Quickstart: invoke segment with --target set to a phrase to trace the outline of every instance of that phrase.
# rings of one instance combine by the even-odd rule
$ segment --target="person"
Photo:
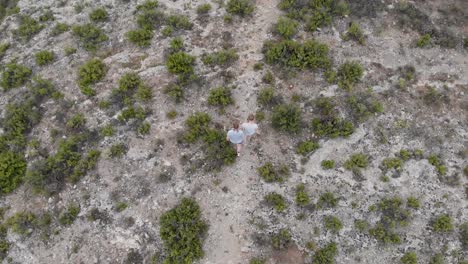
[[[233,128],[228,131],[226,140],[231,142],[231,143],[235,144],[237,152],[237,155],[240,156],[240,151],[241,153],[242,146],[244,139],[244,135],[243,131],[239,129],[239,123],[238,121],[234,121],[233,124]]]
[[[258,126],[255,121],[255,117],[254,114],[249,114],[249,115],[246,122],[241,125],[242,130],[244,131],[245,137],[245,143],[247,143],[253,135],[257,133],[258,135]]]

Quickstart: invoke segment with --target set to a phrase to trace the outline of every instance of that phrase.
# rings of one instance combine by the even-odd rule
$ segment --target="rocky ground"
[[[216,172],[190,167],[203,155],[203,146],[195,144],[189,146],[177,143],[177,135],[184,130],[186,117],[197,111],[209,113],[215,122],[228,127],[233,119],[245,119],[248,114],[263,110],[256,102],[259,89],[268,86],[261,79],[267,71],[272,70],[276,78],[275,89],[287,101],[298,94],[304,121],[308,123],[316,109],[309,103],[321,96],[345,99],[348,94],[335,84],[328,84],[322,73],[296,69],[295,76],[285,78],[276,67],[265,64],[262,70],[254,71],[254,65],[264,60],[262,49],[264,41],[275,38],[271,28],[284,13],[277,6],[278,0],[258,0],[253,14],[247,18],[234,17],[232,24],[224,21],[226,10],[222,1],[210,2],[213,8],[202,18],[194,11],[201,1],[159,1],[166,11],[187,15],[194,24],[192,30],[179,32],[188,53],[198,57],[194,71],[203,78],[203,84],[190,90],[182,103],[176,104],[162,90],[176,77],[167,71],[165,64],[170,37],[164,37],[157,29],[149,47],[141,48],[125,39],[125,32],[136,28],[134,12],[140,1],[103,0],[86,2],[81,12],[76,12],[77,1],[34,1],[19,0],[20,13],[6,17],[0,26],[0,42],[12,42],[0,64],[14,60],[33,69],[33,74],[51,80],[64,96],[67,107],[50,98],[42,103],[43,117],[27,136],[37,139],[46,152],[53,153],[57,149],[51,130],[64,130],[62,121],[77,113],[85,114],[87,129],[94,130],[116,122],[117,114],[99,108],[97,103],[109,97],[124,72],[135,71],[152,90],[152,97],[147,106],[152,112],[146,119],[151,125],[149,134],[142,136],[124,124],[115,125],[116,133],[95,143],[95,147],[103,152],[96,166],[76,183],[69,183],[59,192],[51,196],[35,194],[27,184],[0,198],[5,220],[20,211],[51,212],[53,220],[47,232],[33,230],[27,236],[8,231],[7,237],[10,247],[3,263],[150,263],[152,256],[165,253],[159,233],[159,217],[176,205],[182,197],[193,197],[199,204],[209,227],[203,247],[205,254],[197,263],[226,264],[248,263],[252,257],[262,256],[269,263],[312,263],[315,249],[305,245],[312,241],[318,248],[335,241],[338,247],[335,263],[398,263],[405,252],[416,251],[420,263],[427,263],[435,253],[442,253],[446,263],[467,263],[468,253],[460,238],[460,227],[468,218],[468,179],[463,170],[468,164],[468,54],[461,40],[453,49],[435,45],[418,49],[414,44],[421,35],[415,29],[398,27],[397,1],[380,1],[370,4],[362,0],[353,2],[349,16],[333,20],[333,24],[316,32],[299,31],[294,39],[302,41],[314,38],[328,45],[334,66],[355,59],[366,69],[356,91],[370,91],[382,103],[384,111],[356,124],[356,131],[347,138],[318,138],[306,129],[294,135],[277,131],[271,127],[269,116],[259,124],[262,133],[251,141],[232,165],[221,167]],[[420,201],[420,208],[412,211],[411,221],[397,229],[403,240],[398,244],[383,244],[368,233],[356,230],[355,219],[362,219],[372,226],[379,220],[380,214],[370,208],[383,198],[397,196],[405,200],[412,195]],[[55,23],[80,24],[89,22],[88,13],[96,7],[105,7],[109,14],[109,20],[99,25],[109,38],[95,53],[84,50],[70,31],[52,38],[49,33]],[[429,17],[435,27],[452,30],[460,38],[468,36],[468,6],[464,0],[415,2],[416,6]],[[97,94],[91,98],[82,94],[76,81],[78,67],[93,57],[100,57],[109,69],[106,76],[94,86]],[[37,19],[46,8],[53,12],[56,21],[44,23],[45,28],[27,42],[17,40],[12,32],[19,26],[19,14],[28,14]],[[227,69],[206,67],[199,59],[203,53],[219,50],[228,41],[240,58]],[[207,103],[210,88],[226,84],[226,71],[234,77],[228,81],[235,102],[223,112]],[[337,206],[330,208],[295,205],[295,188],[300,183],[304,184],[313,205],[317,205],[320,196],[329,190],[338,198]],[[289,165],[291,173],[284,183],[267,183],[258,176],[257,168],[267,162]],[[395,157],[401,149],[421,149],[425,156],[407,160],[399,172],[389,171],[386,179],[380,163],[386,158]],[[349,156],[359,152],[369,155],[369,164],[358,177],[343,166]],[[365,45],[341,39],[350,21],[357,21],[365,33]],[[82,209],[72,225],[64,226],[55,221],[61,211],[73,201]],[[264,196],[273,191],[285,196],[289,208],[280,214],[264,203]],[[294,151],[298,141],[316,137],[321,147],[305,159]],[[450,214],[454,228],[451,232],[437,233],[429,225],[440,214]],[[291,241],[284,249],[274,250],[271,246],[271,235],[286,227],[292,236]],[[21,97],[25,87],[0,92],[0,108],[3,118],[7,104]],[[414,65],[416,78],[403,89],[398,89],[399,67]],[[44,49],[54,51],[57,60],[47,66],[37,66],[33,54]],[[442,178],[426,158],[432,154],[439,155],[448,169]],[[109,146],[124,142],[129,149],[122,158],[108,158]],[[338,217],[344,227],[335,233],[325,228],[323,218],[331,215]],[[321,160],[335,160],[336,167],[327,171],[321,167]],[[98,221],[90,221],[87,216],[95,209],[103,213]],[[427,99],[428,87],[433,87],[439,96],[433,101]],[[69,46],[77,47],[77,53],[66,56],[63,49]],[[166,118],[166,113],[174,109],[179,113],[175,119]],[[119,202],[129,206],[123,210],[115,210]],[[339,107],[345,116],[343,101],[338,101]],[[35,157],[27,157],[29,167]]]

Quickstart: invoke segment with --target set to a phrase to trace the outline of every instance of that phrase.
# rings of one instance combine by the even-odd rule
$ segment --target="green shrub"
[[[323,160],[321,163],[321,167],[326,170],[331,169],[333,169],[335,166],[335,161],[333,160]]]
[[[82,25],[73,26],[72,30],[73,34],[79,38],[81,42],[83,47],[88,51],[96,51],[100,44],[103,42],[107,41],[108,39],[107,35],[100,29],[89,23],[88,24]]]
[[[352,123],[348,121],[341,119],[337,117],[317,118],[312,119],[311,126],[314,133],[318,136],[326,136],[331,138],[342,137],[347,137],[354,132],[354,127]]]
[[[150,101],[150,100],[152,97],[153,96],[151,88],[148,87],[148,86],[141,84],[138,88],[135,94],[135,96],[139,101],[146,102]]]
[[[32,232],[31,229],[34,228],[36,217],[33,213],[24,211],[15,214],[9,218],[5,221],[5,225],[9,228],[15,233],[22,235],[28,235]]]
[[[331,192],[324,192],[319,198],[317,205],[318,208],[332,208],[337,206],[338,204],[338,198],[335,198],[334,194]]]
[[[334,233],[338,233],[338,231],[342,229],[343,226],[339,218],[338,218],[334,216],[326,216],[324,219],[325,227],[326,229],[331,231]]]
[[[191,23],[188,17],[183,15],[175,14],[171,14],[173,15],[168,16],[166,21],[168,25],[172,27],[173,29],[177,30],[181,29],[188,30],[192,29],[193,25],[193,23]]]
[[[283,212],[287,207],[287,205],[285,199],[280,194],[273,192],[271,192],[265,196],[265,200],[267,203],[269,205],[273,207],[274,207],[277,212]]]
[[[257,257],[253,257],[255,258],[251,258],[249,262],[249,264],[265,264],[266,262],[267,261],[263,258]]]
[[[468,38],[464,38],[463,45],[465,49],[468,49]]]
[[[310,199],[305,189],[305,185],[304,184],[300,184],[296,186],[296,195],[295,199],[296,203],[300,206],[305,206],[309,204],[310,203]]]
[[[66,209],[59,215],[59,223],[63,225],[71,225],[76,219],[81,210],[80,206],[79,205],[74,203],[70,203]]]
[[[262,78],[262,82],[269,84],[273,84],[275,82],[275,78],[272,72],[271,71],[267,71],[263,77]]]
[[[286,17],[280,17],[277,23],[275,24],[274,29],[275,33],[287,39],[288,39],[294,36],[297,32],[299,24],[297,21],[290,19]]]
[[[407,161],[411,158],[413,154],[409,150],[401,149],[398,155],[399,155],[399,156],[403,161]]]
[[[137,30],[132,30],[127,32],[126,35],[127,39],[131,42],[141,47],[145,47],[150,45],[153,37],[153,33],[151,30],[145,29],[135,29]]]
[[[108,19],[108,15],[107,11],[103,8],[96,8],[98,9],[94,9],[89,15],[90,20],[94,22],[100,22],[105,21]]]
[[[351,23],[346,34],[344,36],[344,40],[353,40],[358,42],[359,44],[364,45],[365,43],[365,39],[364,34],[362,30],[356,22],[351,22]]]
[[[355,219],[354,225],[356,228],[357,229],[361,232],[363,232],[368,229],[368,224],[365,220],[361,220],[357,219],[356,221]]]
[[[117,143],[117,144],[112,145],[109,150],[109,156],[112,158],[122,158],[125,154],[127,151],[127,147],[125,144],[121,143]]]
[[[222,108],[226,107],[226,106],[234,103],[234,101],[232,98],[231,93],[231,89],[224,87],[219,87],[211,90],[209,95],[208,98],[208,103],[209,105],[218,106]]]
[[[88,171],[94,169],[100,157],[101,153],[100,151],[93,149],[88,152],[86,156],[79,161],[75,167],[73,173],[69,176],[69,180],[73,183],[77,183],[81,177],[85,176],[87,172]]]
[[[301,155],[306,156],[313,152],[319,148],[319,144],[317,142],[309,140],[301,142],[300,142],[296,148],[296,153]]]
[[[271,240],[272,245],[273,249],[277,250],[284,249],[288,247],[292,240],[292,237],[288,229],[280,229],[278,232],[278,233],[272,235]]]
[[[203,4],[201,4],[197,6],[196,11],[198,15],[203,15],[209,13],[209,12],[212,8],[211,4],[207,3]]]
[[[77,52],[77,49],[76,48],[67,46],[67,47],[64,48],[65,55],[68,56],[73,54]]]
[[[266,88],[264,88],[260,90],[258,95],[257,97],[257,101],[260,105],[264,106],[268,106],[276,104],[278,100],[275,100],[275,93],[274,88],[270,87]]]
[[[258,174],[259,172],[260,177],[264,179],[267,182],[282,182],[286,179],[285,178],[289,176],[289,170],[287,166],[286,165],[276,166],[278,167],[273,166],[273,164],[269,162],[267,162],[262,166],[258,168],[257,169]]]
[[[226,11],[231,14],[236,15],[243,17],[248,16],[252,14],[255,8],[255,7],[254,3],[250,0],[229,0],[226,7]]]
[[[209,125],[211,121],[211,117],[208,114],[204,113],[198,112],[188,117],[185,123],[188,128],[188,130],[184,135],[184,140],[190,143],[192,143],[205,136],[207,133],[209,129]]]
[[[1,44],[0,45],[0,60],[2,59],[6,52],[10,47],[10,43],[3,43]]]
[[[142,11],[148,10],[152,10],[158,7],[159,6],[159,2],[156,0],[146,0],[145,2],[137,6],[137,10]]]
[[[338,251],[336,243],[332,242],[322,248],[316,251],[314,257],[313,255],[312,263],[315,264],[334,264],[335,262],[334,258],[338,253]]]
[[[342,88],[346,90],[350,90],[357,82],[359,82],[363,74],[364,69],[363,68],[358,62],[354,61],[350,62],[346,62],[342,64],[339,68],[337,73],[338,81],[338,85]]]
[[[434,219],[431,223],[431,225],[432,229],[436,232],[448,232],[453,231],[454,227],[453,228],[452,220],[450,216],[446,214],[442,214],[444,215],[440,215]]]
[[[169,119],[174,119],[176,118],[178,114],[176,110],[172,110],[166,113],[166,117]]]
[[[383,108],[382,104],[369,93],[360,93],[353,95],[349,96],[346,101],[349,106],[352,118],[358,122],[362,122],[366,120],[371,116],[377,113],[383,113]]]
[[[202,258],[204,254],[202,246],[204,238],[208,228],[208,226],[201,218],[201,212],[199,207],[195,200],[188,198],[183,198],[177,206],[163,214],[160,219],[160,235],[163,241],[167,257],[163,262],[167,264],[192,263],[198,259]]]
[[[420,201],[416,198],[411,196],[407,198],[407,206],[412,208],[416,209],[420,208]]]
[[[184,48],[184,43],[182,38],[180,37],[176,37],[171,40],[169,45],[171,53],[178,52],[178,51],[182,51]]]
[[[90,89],[90,85],[98,82],[104,78],[107,72],[107,68],[105,64],[99,59],[95,58],[88,61],[79,68],[78,73],[78,83],[82,92],[86,89]],[[94,96],[94,90],[92,94]]]
[[[374,228],[369,229],[369,234],[378,240],[386,244],[390,243],[394,244],[398,244],[402,241],[401,240],[398,234],[394,233],[390,228],[386,227],[381,223],[377,223],[374,227]]]
[[[169,26],[164,27],[161,31],[161,35],[164,37],[168,37],[172,35],[174,31],[173,27]]]
[[[233,164],[237,156],[237,154],[235,150],[227,140],[226,142],[226,136],[225,131],[217,129],[208,129],[203,139],[205,145],[204,148],[205,157],[204,158],[205,165],[205,170],[209,171],[218,170],[223,166]]]
[[[168,56],[167,63],[166,61],[166,66],[169,72],[177,74],[190,74],[194,71],[193,67],[195,63],[195,57],[188,54],[184,52],[177,52]]]
[[[150,133],[151,125],[151,124],[147,122],[143,122],[137,129],[137,132],[142,135],[146,135]]]
[[[464,223],[460,225],[459,230],[459,239],[462,245],[462,246],[465,250],[468,249],[468,222],[464,222]]]
[[[236,61],[237,61],[239,57],[234,49],[226,49],[228,50],[217,51],[219,52],[214,52],[210,54],[204,54],[201,59],[204,64],[210,66],[215,66],[217,65],[223,67],[227,67],[231,65]]]
[[[142,29],[149,30],[153,30],[162,25],[162,24],[166,18],[165,14],[161,11],[153,8],[151,9],[147,9],[141,10],[137,16],[137,22],[138,26]]]
[[[8,254],[9,249],[10,247],[10,243],[4,239],[0,239],[0,260],[1,260],[5,259]],[[0,23],[1,21],[1,11],[0,13]]]
[[[70,26],[68,24],[64,23],[58,23],[52,28],[51,33],[52,36],[57,36],[63,33],[68,31],[70,28]]]
[[[368,156],[362,153],[355,153],[357,154],[352,154],[349,159],[345,161],[344,165],[345,169],[350,170],[358,169],[361,168],[365,168],[369,165]]]
[[[434,255],[430,258],[429,264],[445,264],[444,256],[442,254],[438,253]]]
[[[4,91],[7,91],[13,88],[17,88],[25,84],[29,79],[32,73],[31,69],[28,68],[22,65],[20,65],[15,62],[11,62],[11,63],[6,64],[4,69],[2,73],[2,78],[0,84],[4,89]]]
[[[50,10],[45,11],[40,17],[39,15],[39,21],[42,22],[54,21],[55,19],[53,12]]]
[[[300,130],[301,122],[301,112],[298,106],[291,104],[283,104],[278,106],[273,109],[272,118],[272,125],[275,129],[291,133],[295,133]]]
[[[416,43],[416,46],[420,48],[423,48],[429,45],[431,41],[431,35],[429,34],[424,34],[424,35],[420,37]]]
[[[184,97],[184,92],[183,88],[178,85],[174,84],[169,84],[164,88],[163,92],[175,100],[176,103],[180,103]]]
[[[26,140],[25,135],[33,126],[39,122],[41,116],[39,111],[32,100],[27,100],[17,103],[12,103],[7,105],[4,117],[3,121],[2,119],[4,134],[0,138],[0,151],[3,151],[3,144],[9,145],[12,150],[19,149],[23,149],[26,144]]]
[[[14,31],[14,34],[19,37],[26,41],[30,39],[44,28],[44,26],[40,24],[37,20],[34,19],[29,16],[22,16],[20,20],[20,24],[17,30]]]
[[[112,125],[109,124],[109,125],[104,126],[101,130],[101,135],[105,137],[107,136],[108,137],[113,136],[115,132],[115,130]]]
[[[25,160],[23,156],[17,153],[10,151],[0,151],[0,194],[5,194],[10,193],[16,189],[20,185],[25,174],[27,165]]]
[[[145,119],[148,112],[143,108],[139,106],[137,107],[130,106],[122,110],[120,114],[118,115],[117,119],[122,122],[126,122],[132,119],[143,120]]]
[[[55,55],[52,51],[42,50],[44,51],[40,51],[35,54],[35,60],[37,64],[41,66],[49,64],[54,61]]]
[[[433,154],[428,157],[428,162],[435,167],[435,168],[439,175],[443,175],[442,176],[446,174],[447,170],[446,166],[444,165],[442,161],[438,156]]]
[[[264,43],[263,50],[267,63],[272,64],[277,64],[284,67],[304,69],[306,68],[313,69],[321,68],[325,69],[331,66],[331,61],[329,57],[329,49],[327,45],[313,40],[306,41],[302,44],[292,40],[284,40],[280,41],[267,41]]]
[[[402,161],[400,158],[385,158],[382,162],[381,168],[385,171],[392,169],[396,170],[397,171],[401,171],[402,169],[403,162]]]
[[[86,122],[86,120],[83,114],[79,113],[80,114],[73,115],[71,119],[67,121],[66,126],[67,128],[75,130],[81,129],[85,126]]]
[[[404,254],[404,255],[400,260],[401,263],[404,264],[417,264],[418,258],[417,260],[417,256],[415,252],[408,252]]]
[[[33,83],[32,85],[28,87],[36,99],[37,100],[41,99],[46,96],[50,96],[54,98],[54,99],[59,98],[61,98],[61,93],[57,91],[51,81],[46,79],[43,79],[39,76],[35,76],[33,79]]]
[[[119,202],[115,205],[115,209],[117,212],[121,212],[124,211],[127,207],[128,209],[128,204],[124,202]]]

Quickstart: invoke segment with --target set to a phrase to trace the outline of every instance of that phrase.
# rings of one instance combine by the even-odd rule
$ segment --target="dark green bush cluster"
[[[0,60],[2,59],[6,52],[10,47],[10,43],[3,43],[1,44],[0,45]]]
[[[306,156],[312,153],[320,147],[318,143],[314,141],[310,140],[308,140],[306,141],[300,142],[296,148],[296,153],[301,155]]]
[[[217,106],[223,108],[229,105],[234,103],[234,101],[231,94],[231,89],[226,87],[219,87],[211,90],[207,100],[209,105]]]
[[[118,143],[112,145],[109,150],[109,156],[112,158],[121,158],[124,156],[128,149],[126,145],[123,143]]]
[[[372,96],[372,94],[366,93],[360,93],[358,94],[352,95],[347,98],[347,102],[350,109],[350,114],[354,120],[358,122],[362,122],[368,119],[372,115],[383,112],[383,107],[381,103]]]
[[[296,204],[298,204],[300,206],[305,206],[309,204],[310,202],[310,198],[305,189],[305,185],[304,184],[300,184],[296,186],[296,194],[295,198]]]
[[[249,262],[249,264],[265,264],[266,262],[267,261],[263,258],[256,257],[252,258],[251,258]]]
[[[63,33],[68,31],[70,28],[70,26],[68,24],[64,23],[58,23],[52,28],[51,33],[52,36],[57,36]]]
[[[352,123],[348,121],[342,119],[334,116],[330,118],[314,118],[311,123],[312,129],[317,136],[326,136],[331,138],[342,137],[347,137],[354,132],[354,127]]]
[[[393,169],[397,171],[401,171],[403,163],[401,159],[397,157],[393,158],[385,158],[382,162],[381,167],[384,172],[389,170]]]
[[[94,9],[89,15],[90,20],[94,22],[100,22],[105,21],[108,19],[108,15],[107,11],[103,8],[96,8],[98,9]]]
[[[364,45],[365,43],[365,39],[364,34],[362,30],[356,22],[351,22],[347,32],[346,33],[343,37],[344,40],[353,40],[358,42],[359,44]]]
[[[5,222],[6,227],[10,228],[13,232],[24,236],[28,235],[32,232],[31,229],[34,228],[36,219],[36,215],[30,212],[25,211],[21,211],[8,218]]]
[[[327,45],[313,40],[306,41],[303,43],[291,40],[284,40],[280,41],[268,41],[264,43],[263,50],[267,63],[272,64],[277,64],[281,66],[289,68],[310,69],[319,69],[317,68],[328,69],[331,65],[331,61],[329,57],[329,49]]]
[[[333,160],[323,160],[321,163],[321,167],[324,169],[333,169],[335,166],[335,161]]]
[[[422,48],[426,47],[430,44],[431,40],[431,35],[429,34],[425,34],[423,35],[417,40],[416,45],[417,47]]]
[[[204,254],[203,249],[203,241],[209,226],[201,218],[201,212],[199,207],[195,200],[188,198],[183,198],[177,206],[163,214],[160,219],[160,235],[163,242],[167,257],[163,262],[167,264],[192,263],[198,259],[202,258]]]
[[[431,225],[432,229],[436,232],[448,232],[453,231],[454,227],[453,226],[451,217],[447,214],[443,214],[438,216],[431,222]]]
[[[197,6],[196,11],[198,15],[203,15],[209,13],[209,12],[212,8],[211,4],[207,3],[203,4],[201,4]]]
[[[96,51],[100,44],[108,40],[108,36],[99,28],[90,23],[83,25],[79,25],[73,26],[72,31],[75,36],[79,38],[83,47],[88,51]]]
[[[4,133],[0,138],[0,150],[5,150],[9,148],[13,150],[19,150],[24,148],[26,144],[26,140],[25,135],[35,124],[39,122],[40,118],[40,113],[35,108],[35,103],[31,100],[25,100],[25,101],[17,103],[8,104],[6,108],[5,117],[3,121],[3,125]]]
[[[465,250],[468,249],[468,222],[464,222],[464,223],[460,225],[459,230],[460,230],[459,235],[459,239],[462,245],[462,246]]]
[[[104,78],[107,72],[107,68],[105,64],[100,60],[95,58],[88,61],[79,68],[78,73],[78,83],[82,92],[86,95],[91,96],[95,95],[95,91],[89,86],[98,82]]]
[[[137,30],[132,30],[126,33],[126,37],[127,37],[129,41],[141,47],[149,46],[153,37],[153,33],[151,30],[143,29],[135,29]]]
[[[157,9],[159,5],[157,1],[147,1],[137,7],[137,23],[139,27],[138,29],[130,31],[126,33],[126,37],[133,43],[137,45],[142,47],[149,46],[153,37],[153,30],[162,24],[164,20],[165,16],[163,12]]]
[[[184,88],[174,83],[171,83],[164,88],[163,92],[169,96],[169,97],[173,98],[176,103],[180,103],[184,97]]]
[[[184,30],[188,30],[192,29],[193,25],[192,21],[191,23],[188,17],[183,15],[177,14],[172,14],[167,17],[166,22],[168,25],[169,26],[174,29],[177,30],[183,29]]]
[[[262,166],[258,168],[257,169],[258,174],[259,172],[260,177],[264,179],[267,182],[284,182],[284,181],[289,175],[290,174],[289,169],[286,165],[274,166],[272,163],[268,162]]]
[[[342,64],[339,68],[337,73],[338,81],[338,85],[342,88],[346,90],[350,90],[355,84],[359,82],[362,76],[364,71],[363,67],[359,63],[355,61],[350,61],[352,62],[346,62]]]
[[[436,155],[430,155],[428,158],[428,162],[435,167],[436,170],[440,177],[446,174],[447,172],[447,168],[444,164],[442,160]]]
[[[9,14],[17,13],[19,12],[19,8],[16,6],[18,1],[19,0],[2,0],[4,1],[0,1],[0,23],[2,22],[5,17],[11,15]],[[0,257],[0,259],[4,259],[2,258]]]
[[[174,53],[180,51],[182,51],[184,48],[184,43],[182,38],[180,37],[176,37],[171,40],[169,45],[170,49],[170,53]]]
[[[20,24],[17,30],[14,31],[14,34],[19,37],[26,41],[30,39],[44,28],[44,26],[40,24],[37,20],[34,19],[29,16],[22,16],[20,20]]]
[[[47,10],[40,16],[39,17],[39,21],[42,22],[54,21],[55,19],[53,12],[51,10]]]
[[[81,210],[80,206],[78,204],[72,203],[70,204],[69,204],[67,208],[64,210],[62,212],[59,216],[59,223],[63,225],[70,225],[74,222]]]
[[[124,108],[118,116],[117,119],[122,122],[127,122],[130,120],[135,119],[139,121],[143,121],[146,117],[148,115],[149,111],[140,106],[135,107],[133,106],[129,106],[125,108]]]
[[[326,216],[324,219],[325,228],[328,230],[332,231],[334,233],[339,233],[337,232],[343,228],[343,227],[342,223],[340,219],[334,216]]]
[[[5,194],[9,193],[13,191],[20,185],[25,174],[27,165],[25,160],[23,156],[19,154],[12,151],[0,151],[0,194]]]
[[[280,17],[278,21],[275,25],[274,28],[274,32],[284,38],[289,39],[291,38],[297,33],[299,24],[298,22],[289,18],[285,17]]]
[[[336,243],[332,242],[325,246],[315,252],[315,254],[312,259],[312,263],[315,264],[334,264],[335,262],[334,258],[338,253],[338,251]]]
[[[401,263],[404,264],[416,264],[418,263],[418,259],[416,253],[414,252],[408,252],[404,254],[400,260]]]
[[[78,130],[84,127],[86,123],[86,120],[83,114],[81,113],[80,113],[73,116],[67,121],[66,126],[68,129],[77,130]]]
[[[275,91],[273,87],[268,87],[266,88],[262,88],[259,92],[258,96],[257,97],[257,101],[261,106],[266,107],[274,106],[279,104],[282,102],[282,98],[278,95],[275,95]]]
[[[184,52],[180,51],[169,55],[166,62],[166,66],[169,72],[176,74],[186,75],[188,74],[192,74],[194,71],[193,67],[195,64],[195,57],[188,54]]]
[[[278,130],[290,133],[295,133],[299,131],[301,127],[301,112],[300,108],[296,105],[292,104],[284,104],[276,106],[273,110],[272,116],[271,118],[273,127]]]
[[[42,51],[40,51],[35,54],[35,60],[37,64],[41,66],[49,64],[54,61],[55,57],[55,55],[52,51],[44,50]]]
[[[10,89],[19,87],[25,84],[29,79],[32,74],[32,70],[28,68],[25,66],[18,64],[15,62],[11,62],[7,64],[6,64],[4,69],[2,73],[2,78],[0,84],[4,89],[4,91],[10,90]]]
[[[112,90],[112,101],[122,107],[123,105],[130,106],[133,104],[135,99],[142,101],[148,101],[152,96],[152,92],[150,88],[146,86],[137,73],[131,72],[126,72],[119,80],[119,84],[118,88]]]
[[[355,153],[357,154],[352,154],[349,159],[345,161],[344,165],[345,169],[350,170],[358,170],[362,168],[365,168],[369,165],[368,156],[362,153]]]
[[[243,17],[244,17],[248,16],[252,14],[255,8],[255,3],[250,0],[229,0],[226,7],[226,11],[231,14],[237,15]]]
[[[190,116],[186,121],[186,126],[188,127],[188,131],[185,133],[184,138],[187,142],[192,143],[205,136],[209,130],[209,126],[211,122],[211,118],[208,114],[199,112]]]
[[[220,51],[211,53],[212,54],[204,54],[201,59],[204,64],[210,66],[216,66],[227,67],[231,65],[236,61],[237,61],[239,57],[234,49],[228,49]]]
[[[413,208],[414,209],[418,209],[420,206],[420,201],[416,198],[411,196],[407,198],[407,207]]]
[[[292,241],[292,237],[289,230],[287,229],[280,229],[278,232],[278,233],[272,235],[271,240],[272,245],[273,249],[278,250],[284,249],[287,248]]]
[[[265,196],[265,200],[267,204],[271,206],[278,212],[282,212],[287,208],[287,204],[286,201],[283,196],[275,192],[271,192]]]
[[[319,198],[317,205],[318,208],[332,208],[337,206],[338,204],[338,198],[336,198],[332,192],[324,192]]]

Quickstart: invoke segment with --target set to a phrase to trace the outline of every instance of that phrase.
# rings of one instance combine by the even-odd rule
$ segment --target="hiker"
[[[231,143],[235,144],[237,152],[237,155],[240,156],[240,152],[242,148],[242,146],[244,139],[244,135],[243,131],[239,129],[239,123],[238,121],[234,121],[233,123],[233,127],[232,129],[228,131],[226,140],[231,142]]]
[[[246,122],[241,125],[242,130],[244,131],[245,137],[245,142],[246,144],[255,133],[259,134],[258,131],[258,126],[255,121],[255,117],[254,114],[249,114],[249,115]]]

